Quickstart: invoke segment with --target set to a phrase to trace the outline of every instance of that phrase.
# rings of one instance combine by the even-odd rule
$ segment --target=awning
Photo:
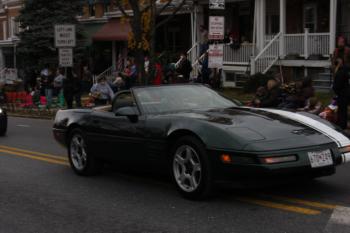
[[[127,41],[128,39],[128,35],[131,30],[129,23],[126,22],[124,23],[121,22],[120,19],[112,19],[104,25],[99,31],[94,34],[93,39],[95,41]]]

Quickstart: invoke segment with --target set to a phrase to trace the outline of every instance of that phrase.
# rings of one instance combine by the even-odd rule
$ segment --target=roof
[[[103,25],[101,29],[94,34],[92,39],[95,41],[127,41],[129,33],[131,30],[129,23],[125,22],[126,23],[121,22],[120,19],[111,19],[111,20],[104,25]]]

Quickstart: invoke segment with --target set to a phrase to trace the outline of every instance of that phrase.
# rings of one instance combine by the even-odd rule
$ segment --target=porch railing
[[[251,65],[251,74],[259,73],[263,73],[264,74],[278,61],[279,57],[280,49],[279,51],[280,46],[280,42],[281,34],[283,33],[278,33],[265,47],[255,58],[252,58]]]
[[[284,52],[281,56],[296,55],[308,59],[312,55],[318,55],[326,57],[329,56],[330,46],[330,33],[309,33],[309,29],[305,29],[305,33],[291,34],[285,34],[280,38],[284,38]]]
[[[237,49],[233,49],[227,44],[228,45],[224,45],[224,52],[223,63],[229,65],[248,65],[250,61],[251,56],[253,55],[253,51],[255,48],[256,47],[252,44],[243,44]]]
[[[93,83],[96,83],[98,80],[99,79],[103,77],[107,79],[109,81],[110,81],[109,78],[113,76],[113,71],[114,73],[113,67],[110,67],[98,75],[94,76],[93,79]]]
[[[330,34],[328,33],[309,33],[308,35],[308,39],[307,54],[305,55],[322,55],[324,56],[329,55],[330,47]]]

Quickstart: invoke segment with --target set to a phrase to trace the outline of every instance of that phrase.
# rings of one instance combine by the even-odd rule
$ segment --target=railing
[[[285,55],[293,55],[291,54],[299,55],[303,55],[304,53],[304,34],[302,33],[300,34],[286,34],[284,35],[285,43],[284,41],[285,47]]]
[[[239,49],[233,49],[227,44],[225,45],[224,46],[224,53],[223,62],[224,64],[233,65],[248,65],[250,61],[252,54],[253,56],[253,51],[255,47],[253,44],[242,44]]]
[[[279,33],[272,39],[258,55],[254,58],[252,58],[251,65],[251,74],[259,73],[263,73],[264,74],[278,61],[279,57],[280,40],[281,36],[282,33]]]
[[[308,34],[308,53],[306,54],[313,55],[321,55],[326,56],[324,55],[329,55],[330,47],[330,34],[328,33],[312,33]]]
[[[329,56],[330,46],[330,33],[309,33],[309,30],[306,28],[304,33],[292,34],[285,34],[280,38],[284,38],[284,50],[282,56],[295,55],[308,59],[310,55],[314,55]],[[267,43],[269,36],[265,36],[266,40],[265,43]]]
[[[113,67],[111,67],[107,69],[100,74],[93,77],[93,82],[96,83],[98,79],[103,78],[101,77],[105,77],[107,79],[113,76]]]

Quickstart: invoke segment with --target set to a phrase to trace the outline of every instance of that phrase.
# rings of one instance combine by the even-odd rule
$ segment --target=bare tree
[[[173,18],[184,6],[189,0],[114,0],[115,4],[123,15],[124,19],[129,22],[132,30],[129,36],[128,47],[135,52],[135,60],[140,76],[139,80],[144,84],[148,84],[153,75],[146,77],[144,70],[144,52],[148,51],[151,59],[150,66],[150,71],[154,70],[155,46],[155,42],[156,30],[161,26],[165,24]],[[160,21],[156,19],[165,12],[169,13],[165,18]]]

